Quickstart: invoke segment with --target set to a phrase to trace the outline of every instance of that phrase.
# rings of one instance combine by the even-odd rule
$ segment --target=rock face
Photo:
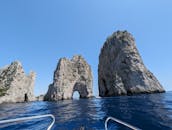
[[[99,95],[103,97],[107,96],[128,95],[142,93],[149,93],[164,92],[163,88],[154,75],[145,67],[136,47],[135,41],[132,35],[126,31],[117,31],[108,38],[104,44],[104,45],[99,56],[98,77],[99,91]]]
[[[34,93],[33,91],[34,87],[35,73],[31,71],[29,75],[25,75],[24,71],[20,62],[16,61],[12,63],[10,63],[12,64],[1,69],[0,70],[0,103],[18,102],[31,101],[32,101],[35,99],[34,97]]]
[[[54,78],[53,83],[49,85],[49,88],[47,93],[44,98],[44,100],[53,101],[68,99],[72,99],[73,93],[74,91],[78,91],[80,95],[80,98],[87,98],[92,97],[93,94],[92,89],[93,85],[92,84],[93,80],[90,66],[87,63],[82,57],[77,55],[78,56],[74,56],[71,60],[69,60],[65,58],[61,58],[54,73]]]

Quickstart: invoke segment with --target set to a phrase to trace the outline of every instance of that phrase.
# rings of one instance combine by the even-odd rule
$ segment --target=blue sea
[[[0,120],[7,119],[11,119],[15,118],[28,116],[48,114],[52,114],[55,116],[56,120],[55,124],[52,129],[55,130],[78,130],[82,127],[86,130],[104,130],[104,123],[107,117],[111,116],[119,119],[139,128],[145,130],[172,130],[172,92],[166,92],[168,93],[154,94],[146,94],[131,96],[125,96],[102,98],[85,99],[71,100],[67,100],[55,102],[32,102],[28,103],[6,104],[0,104]],[[0,130],[46,130],[48,126],[52,120],[51,118],[44,118],[40,119],[35,119],[31,121],[3,124],[0,125]],[[112,121],[108,123],[109,130],[129,130],[125,127]]]

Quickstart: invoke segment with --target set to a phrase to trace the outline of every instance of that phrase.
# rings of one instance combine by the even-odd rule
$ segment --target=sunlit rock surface
[[[11,65],[5,66],[4,68],[0,69],[0,103],[18,102],[31,101],[32,101],[35,99],[34,94],[34,88],[35,74],[34,72],[30,72],[30,74],[28,75],[25,74],[23,69],[21,63],[17,61],[13,62],[12,61]]]
[[[75,56],[70,60],[65,58],[61,58],[58,63],[57,67],[54,73],[54,78],[53,83],[49,85],[49,88],[47,93],[44,98],[44,100],[53,101],[68,99],[72,99],[74,90],[75,91],[78,91],[80,95],[80,98],[88,98],[93,96],[93,90],[92,92],[93,84],[93,79],[92,75],[91,68],[82,56],[79,55]]]
[[[164,92],[164,90],[162,86],[153,74],[146,68],[136,47],[135,41],[132,35],[126,31],[118,31],[114,33],[106,40],[106,41],[103,46],[103,47],[99,56],[98,74],[99,94],[99,95],[103,97],[106,96],[127,95],[142,93],[153,93]]]

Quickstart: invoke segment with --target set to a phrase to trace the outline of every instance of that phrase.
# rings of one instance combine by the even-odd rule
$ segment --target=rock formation
[[[35,100],[38,101],[43,101],[44,99],[44,95],[40,95],[38,96],[37,96]]]
[[[104,45],[99,56],[98,77],[99,91],[99,95],[103,97],[106,96],[127,95],[142,93],[147,93],[164,92],[163,88],[154,75],[146,68],[136,47],[135,41],[132,35],[126,31],[117,31],[108,38],[104,44]]]
[[[54,73],[54,78],[53,83],[49,85],[49,88],[47,93],[44,98],[44,100],[53,101],[61,100],[66,99],[72,99],[73,93],[74,91],[78,91],[80,95],[80,98],[87,98],[92,97],[93,94],[92,89],[93,86],[92,85],[93,80],[90,66],[87,63],[81,56],[75,56],[70,60],[69,60],[65,58],[61,58]]]
[[[0,103],[18,102],[31,101],[32,101],[36,98],[34,98],[34,91],[33,93],[34,86],[35,74],[36,73],[32,72],[28,75],[29,76],[25,75],[24,71],[20,62],[16,61],[12,63],[10,63],[12,64],[1,69],[0,70]]]

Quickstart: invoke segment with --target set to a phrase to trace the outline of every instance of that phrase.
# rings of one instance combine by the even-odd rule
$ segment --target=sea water
[[[172,92],[165,92],[167,93],[155,94],[144,94],[132,96],[124,96],[104,98],[83,99],[73,100],[68,100],[53,102],[33,102],[27,103],[5,104],[0,104],[0,120],[6,119],[10,119],[30,116],[48,114],[52,114],[55,116],[56,120],[55,124],[52,129],[55,130],[79,130],[80,128],[84,128],[90,130],[104,130],[104,123],[107,117],[111,116],[119,119],[141,129],[146,130],[168,130],[172,129]],[[0,130],[45,130],[51,122],[51,119],[47,118],[43,118],[41,119],[35,119],[31,121],[18,122],[5,124],[0,124]],[[128,128],[122,126],[112,121],[108,122],[108,128],[111,130],[127,130]]]

